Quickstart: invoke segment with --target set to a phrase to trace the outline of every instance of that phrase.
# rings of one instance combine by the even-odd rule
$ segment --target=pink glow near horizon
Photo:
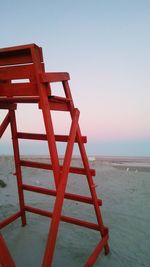
[[[96,142],[113,140],[146,139],[150,139],[150,125],[146,121],[142,120],[139,121],[139,117],[133,112],[131,113],[121,110],[120,114],[115,111],[111,111],[111,107],[108,111],[104,111],[103,107],[95,110],[94,107],[90,113],[90,116],[87,115],[87,106],[83,103],[84,109],[82,108],[80,117],[80,122],[82,133],[83,135],[87,135],[88,139]],[[36,105],[24,105],[18,109],[17,113],[18,131],[37,132],[41,133],[45,132],[44,125],[41,112]],[[56,134],[69,134],[70,122],[71,122],[70,117],[66,112],[61,114],[57,112],[53,112],[54,129]],[[1,122],[4,117],[6,112],[1,113]],[[6,134],[5,132],[5,140],[9,131],[8,129]]]

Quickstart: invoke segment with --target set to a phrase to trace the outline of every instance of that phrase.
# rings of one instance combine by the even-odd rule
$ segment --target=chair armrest
[[[56,82],[61,82],[65,81],[70,80],[70,78],[69,73],[65,72],[56,72],[58,73],[52,72],[48,72],[50,73],[44,72],[46,73],[42,73],[40,76],[41,80],[41,82],[45,83]]]

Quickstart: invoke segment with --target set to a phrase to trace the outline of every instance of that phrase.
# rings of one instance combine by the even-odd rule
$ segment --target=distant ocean
[[[101,161],[112,162],[132,162],[143,163],[141,162],[146,163],[150,163],[150,157],[143,157],[135,156],[137,157],[125,156],[110,156],[94,155],[88,155],[89,162],[90,161],[97,160]],[[23,157],[31,158],[29,157],[34,158],[49,158],[49,156],[47,155],[24,155],[21,157],[25,158]],[[73,155],[72,159],[81,159],[81,156],[77,155]],[[62,155],[58,157],[60,158],[58,159],[63,159],[64,157],[64,155]]]
[[[98,160],[98,161],[115,162],[117,163],[122,162],[128,162],[145,163],[149,163],[150,165],[150,157],[131,156],[112,156],[94,155],[88,155],[88,157],[89,161],[93,161]],[[49,155],[20,155],[21,158],[36,158],[49,159]],[[72,159],[74,160],[78,159],[77,160],[81,159],[81,156],[77,155],[73,155]],[[0,159],[2,157],[9,158],[13,158],[13,155],[0,155]],[[61,161],[64,157],[64,155],[60,155],[59,158]]]

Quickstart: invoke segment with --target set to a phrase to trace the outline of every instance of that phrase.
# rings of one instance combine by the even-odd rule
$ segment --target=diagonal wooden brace
[[[6,129],[9,124],[10,120],[9,116],[9,112],[8,112],[0,126],[0,138],[1,138]]]

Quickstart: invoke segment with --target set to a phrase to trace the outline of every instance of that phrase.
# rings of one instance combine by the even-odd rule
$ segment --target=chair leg
[[[25,226],[26,224],[25,206],[24,200],[24,196],[22,186],[22,174],[21,170],[20,161],[19,146],[17,136],[17,127],[15,115],[15,111],[14,110],[10,110],[9,112],[10,122],[11,127],[12,139],[14,154],[15,165],[17,181],[18,189],[19,201],[21,213],[22,226]]]
[[[5,267],[15,267],[15,264],[10,253],[6,244],[3,237],[2,236],[1,232],[0,234],[0,266]]]

